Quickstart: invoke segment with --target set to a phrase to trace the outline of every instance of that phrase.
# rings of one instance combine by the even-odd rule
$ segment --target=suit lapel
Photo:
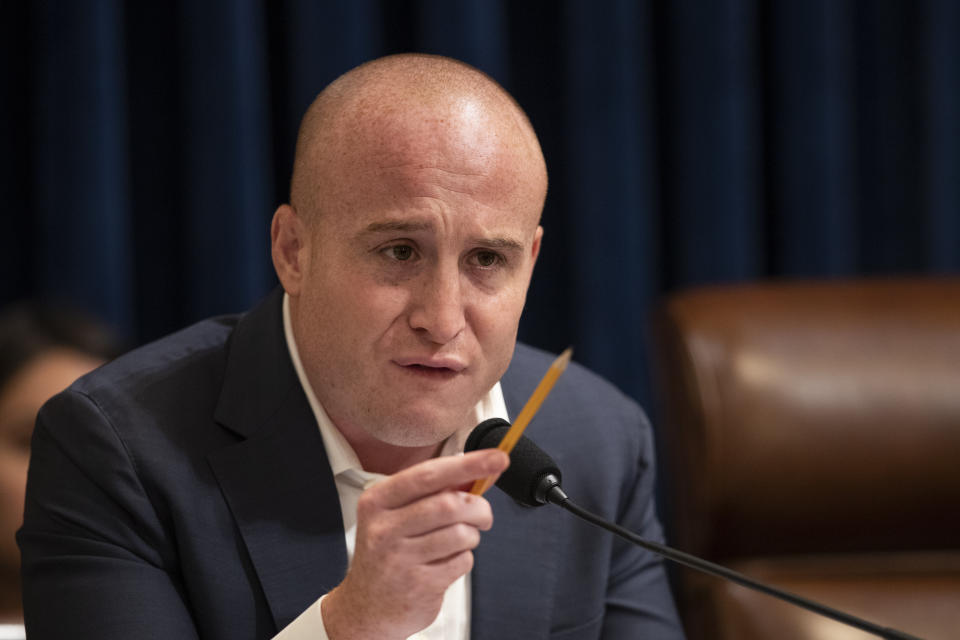
[[[475,565],[472,573],[471,616],[471,640],[497,640],[504,638],[547,639],[549,635],[557,574],[556,555],[558,540],[558,509],[546,507],[540,508],[523,507],[496,488],[485,494],[494,512],[494,524],[491,530],[483,533],[481,543],[475,551]],[[528,389],[522,384],[511,384],[513,377],[508,372],[502,384],[508,412],[512,417],[518,413],[532,388]]]
[[[278,629],[282,629],[314,601],[341,581],[348,567],[338,495],[315,419],[294,371],[283,335],[281,308],[282,291],[277,291],[240,321],[233,334],[216,418],[219,423],[241,436],[241,441],[211,454],[208,458],[235,520]]]

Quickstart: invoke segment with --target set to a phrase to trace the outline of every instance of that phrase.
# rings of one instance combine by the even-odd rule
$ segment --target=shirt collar
[[[364,473],[358,457],[345,438],[331,421],[316,396],[307,378],[299,354],[292,328],[289,307],[289,296],[284,292],[282,307],[283,325],[287,347],[300,384],[304,391],[319,428],[334,477],[350,471],[358,471]],[[475,424],[494,417],[509,419],[500,383],[498,381],[480,400],[475,408]],[[459,430],[450,436],[441,448],[440,455],[453,455],[462,453],[467,438],[473,426]]]

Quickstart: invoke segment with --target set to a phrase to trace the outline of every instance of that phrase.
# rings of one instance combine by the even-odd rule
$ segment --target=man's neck
[[[354,450],[364,470],[369,472],[390,475],[421,462],[437,456],[444,443],[429,445],[422,447],[403,447],[384,443],[380,441],[358,442],[345,435],[346,439]]]

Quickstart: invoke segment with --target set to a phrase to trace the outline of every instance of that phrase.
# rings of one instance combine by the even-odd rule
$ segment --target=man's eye
[[[479,266],[484,267],[490,267],[495,265],[499,260],[499,255],[493,252],[487,251],[483,251],[476,254],[476,259]]]
[[[397,246],[388,247],[386,250],[387,255],[397,261],[408,261],[414,256],[413,248],[407,245],[395,245]]]

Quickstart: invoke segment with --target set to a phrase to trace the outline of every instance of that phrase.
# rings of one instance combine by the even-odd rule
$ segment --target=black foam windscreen
[[[501,418],[491,418],[482,422],[473,429],[469,435],[464,448],[466,452],[486,448],[494,448],[498,446],[499,442],[510,426],[510,423]],[[497,434],[488,438],[488,434],[496,428]]]
[[[536,498],[536,490],[545,476],[553,474],[559,482],[562,477],[559,468],[553,459],[528,438],[522,436],[510,454],[511,464],[496,482],[496,486],[520,503],[529,506],[539,506],[544,503]],[[496,448],[510,427],[509,423],[499,418],[493,418],[483,422],[472,431],[466,442],[465,451],[470,451],[486,448]]]

